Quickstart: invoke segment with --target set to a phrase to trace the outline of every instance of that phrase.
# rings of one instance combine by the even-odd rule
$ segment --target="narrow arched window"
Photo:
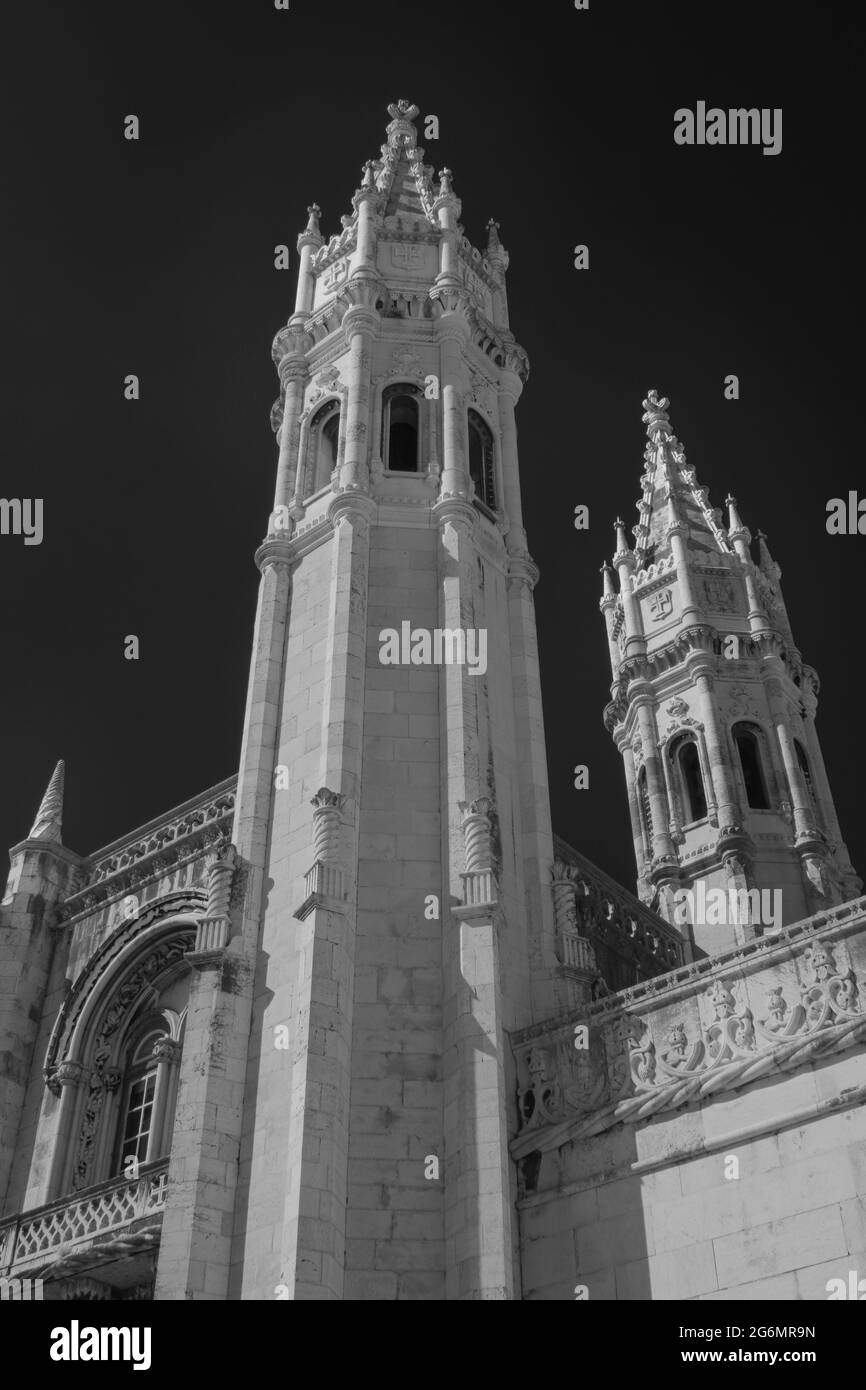
[[[386,469],[392,472],[418,472],[420,468],[420,408],[421,392],[411,385],[397,384],[387,388],[383,395],[383,422],[382,435],[384,454],[383,461]]]
[[[747,724],[736,724],[732,731],[735,745],[738,753],[748,806],[753,809],[769,810],[770,806],[763,766],[758,730]]]
[[[652,852],[653,828],[652,813],[647,784],[646,769],[641,769],[638,778],[638,796],[648,847]]]
[[[310,431],[310,449],[311,465],[309,494],[315,493],[326,487],[330,481],[332,473],[337,463],[340,420],[340,404],[336,401],[330,401],[323,405],[316,413],[311,422]]]
[[[494,447],[492,433],[483,419],[474,411],[470,410],[468,414],[469,460],[470,475],[475,486],[475,497],[492,511],[496,507],[494,476]]]
[[[817,813],[818,807],[817,798],[813,782],[809,762],[805,750],[798,740],[794,740],[794,745],[798,762],[812,807]]]
[[[129,1054],[128,1068],[125,1075],[120,1122],[117,1170],[120,1174],[129,1169],[131,1159],[140,1165],[148,1161],[148,1151],[158,1146],[154,1130],[158,1064],[153,1055],[154,1046],[167,1035],[164,1029],[155,1028],[146,1032]]]
[[[678,771],[685,823],[691,823],[703,819],[707,816],[707,805],[699,754],[697,746],[693,739],[687,738],[678,743],[674,751],[675,765]]]

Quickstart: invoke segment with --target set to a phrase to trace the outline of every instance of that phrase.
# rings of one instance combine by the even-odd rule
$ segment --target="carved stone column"
[[[343,868],[341,866],[342,812],[347,800],[345,796],[322,787],[310,802],[313,807],[314,863],[307,872],[305,880],[305,901],[296,915],[302,920],[312,908],[330,899],[341,903],[345,896]]]
[[[689,668],[698,697],[699,714],[703,728],[713,796],[716,803],[720,834],[740,833],[742,824],[742,814],[736,791],[729,759],[722,740],[719,718],[713,695],[713,675],[708,665],[690,663]]]
[[[769,677],[764,684],[791,797],[794,818],[795,842],[805,841],[812,842],[817,846],[822,843],[815,823],[813,809],[796,754],[790,729],[788,707],[784,697],[782,683],[775,677]]]
[[[222,951],[228,940],[230,932],[229,907],[233,880],[237,863],[237,851],[232,843],[219,843],[206,858],[208,877],[207,883],[208,901],[206,915],[198,922],[194,954],[197,958],[205,953]]]
[[[468,335],[468,323],[459,313],[453,312],[440,318],[435,327],[440,344],[442,416],[443,424],[442,451],[441,498],[469,498],[469,475],[466,458],[466,429],[463,393],[467,385],[466,370],[462,354],[462,346]]]
[[[169,1100],[173,1092],[176,1074],[181,1052],[180,1043],[170,1038],[165,1037],[158,1040],[152,1051],[152,1057],[157,1063],[157,1072],[153,1102],[153,1108],[145,1162],[151,1163],[171,1151],[171,1135],[165,1133],[166,1116],[169,1108]]]
[[[379,325],[379,319],[374,310],[359,304],[348,308],[343,320],[343,331],[350,351],[347,368],[348,390],[346,400],[345,451],[339,474],[339,487],[344,490],[367,492],[369,485],[368,453],[369,449],[369,410],[371,386],[371,352],[370,345]]]
[[[654,697],[651,690],[638,688],[634,696],[639,731],[642,743],[643,759],[652,814],[653,832],[653,863],[675,865],[678,861],[669,829],[670,813],[660,761],[660,757],[654,711]]]
[[[460,802],[459,808],[462,814],[462,825],[465,843],[466,871],[461,876],[464,892],[464,902],[471,906],[495,901],[491,840],[491,822],[489,814],[493,804],[488,797],[481,797],[469,803]]]
[[[286,522],[287,510],[292,504],[299,459],[300,416],[302,411],[305,385],[308,378],[308,365],[305,348],[312,342],[303,330],[298,326],[286,328],[277,338],[274,351],[283,354],[279,366],[280,382],[285,394],[283,405],[283,418],[278,436],[279,454],[274,495],[274,508],[271,514],[268,535],[285,537],[288,533]]]

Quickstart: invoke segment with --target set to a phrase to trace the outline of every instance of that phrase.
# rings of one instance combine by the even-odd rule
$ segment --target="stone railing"
[[[157,1244],[166,1197],[168,1158],[140,1167],[138,1179],[117,1178],[76,1194],[0,1221],[0,1276],[18,1277],[44,1271],[54,1277],[131,1254]]]
[[[173,870],[204,852],[210,843],[229,833],[234,809],[236,778],[231,778],[186,803],[170,814],[155,821],[83,861],[74,890],[57,909],[56,922],[63,924],[127,893],[133,888]]]
[[[511,1146],[515,1158],[601,1133],[616,1125],[641,1121],[819,1060],[866,1043],[866,898],[860,898],[715,956],[705,958],[514,1034],[511,1040],[517,1063],[521,1132]]]
[[[598,972],[608,990],[620,990],[684,964],[686,957],[686,943],[680,933],[589,861],[559,838],[555,837],[556,859],[552,875],[556,915],[559,959],[564,968],[583,967],[586,954],[576,937],[584,939],[592,948]]]

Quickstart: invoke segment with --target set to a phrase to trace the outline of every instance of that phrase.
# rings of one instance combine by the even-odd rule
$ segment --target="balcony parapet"
[[[31,1277],[49,1274],[52,1279],[158,1246],[167,1190],[168,1157],[154,1163],[141,1166],[136,1180],[119,1177],[0,1221],[0,1277]]]
[[[711,957],[706,957],[511,1035],[517,1065],[520,1132],[510,1147],[515,1160],[604,1132],[619,1124],[637,1124],[660,1114],[738,1090],[763,1078],[789,1072],[866,1043],[866,896]],[[851,1105],[866,1098],[865,1085],[845,1097]]]

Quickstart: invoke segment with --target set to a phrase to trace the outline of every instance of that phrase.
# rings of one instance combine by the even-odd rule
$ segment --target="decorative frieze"
[[[146,834],[135,838],[85,860],[74,890],[57,909],[57,924],[65,926],[87,913],[116,901],[129,893],[130,889],[156,880],[177,870],[206,852],[208,846],[224,837],[234,811],[235,788],[233,780],[181,813],[148,829]]]
[[[866,986],[866,951],[857,956],[866,900],[838,909],[783,931],[770,940],[756,941],[589,1006],[564,1023],[525,1030],[513,1038],[519,1078],[519,1110],[524,1131],[512,1147],[515,1157],[605,1130],[619,1123],[636,1123],[655,1115],[802,1065],[866,1041],[863,991]]]

